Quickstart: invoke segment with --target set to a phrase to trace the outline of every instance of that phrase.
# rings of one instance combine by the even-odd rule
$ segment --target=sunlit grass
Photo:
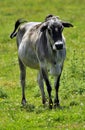
[[[52,130],[56,129],[61,130],[85,130],[85,30],[84,32],[85,24],[85,1],[75,0],[69,0],[71,1],[66,0],[62,1],[63,0],[50,0],[50,2],[45,0],[38,0],[34,1],[30,0],[27,1],[23,0],[22,1],[16,0],[10,1],[12,0],[4,0],[0,2],[0,130],[20,130],[37,129],[35,130],[47,129]],[[54,14],[59,16],[63,20],[72,22],[74,28],[65,29],[64,32],[65,38],[66,36],[67,55],[64,66],[63,72],[61,78],[59,94],[60,99],[61,109],[55,109],[49,110],[48,105],[43,106],[41,100],[41,94],[37,82],[37,71],[28,68],[27,70],[26,87],[26,91],[27,105],[23,107],[21,104],[21,88],[19,78],[19,71],[17,53],[16,39],[12,40],[9,38],[10,34],[13,30],[15,21],[19,18],[24,18],[29,21],[43,21],[47,14]],[[54,82],[51,76],[50,79],[53,88],[52,97],[54,99]],[[46,96],[48,98],[47,92],[45,86]]]

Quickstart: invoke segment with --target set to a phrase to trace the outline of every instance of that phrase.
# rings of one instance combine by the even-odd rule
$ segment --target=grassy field
[[[84,32],[85,26],[85,0],[34,0],[36,1],[28,0],[0,0],[0,130],[27,130],[32,129],[39,130],[43,129],[52,130],[85,130],[85,30]],[[53,14],[58,16],[62,19],[66,21],[70,21],[74,26],[74,28],[66,29],[64,30],[64,34],[66,38],[67,44],[66,43],[67,49],[67,55],[64,66],[63,72],[61,78],[59,94],[60,98],[60,102],[63,109],[49,110],[48,106],[44,107],[41,102],[41,96],[39,88],[37,84],[36,79],[37,71],[27,68],[26,90],[27,104],[24,108],[21,104],[21,89],[19,81],[19,70],[17,56],[17,52],[16,41],[15,39],[11,40],[9,36],[13,29],[15,21],[19,18],[24,18],[30,21],[43,21],[46,15]],[[53,87],[53,79],[54,78],[50,77],[51,82]],[[54,87],[53,89],[52,97],[54,92]]]

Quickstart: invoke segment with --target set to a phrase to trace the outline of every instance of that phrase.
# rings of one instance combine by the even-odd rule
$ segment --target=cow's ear
[[[41,27],[40,31],[42,32],[46,30],[48,26],[49,25],[45,24]]]
[[[62,20],[62,25],[65,27],[73,27],[73,25],[72,24],[68,22],[63,22]]]

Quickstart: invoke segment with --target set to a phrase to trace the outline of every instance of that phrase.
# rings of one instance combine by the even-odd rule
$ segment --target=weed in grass
[[[0,89],[0,99],[3,99],[8,97],[7,93],[1,88]]]
[[[85,53],[85,51],[83,49],[81,52],[81,61],[82,69],[81,67],[82,75],[82,79],[85,83],[85,59],[83,58]]]
[[[77,70],[77,64],[76,51],[74,49],[73,52],[71,56],[72,57],[71,62],[70,68],[71,72],[72,76],[71,74],[72,78],[75,78]]]
[[[70,104],[70,106],[74,106],[79,105],[76,101],[71,101]]]

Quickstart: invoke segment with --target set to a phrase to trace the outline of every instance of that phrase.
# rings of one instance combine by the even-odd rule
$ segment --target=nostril
[[[58,50],[63,49],[63,44],[56,44],[56,47]]]

